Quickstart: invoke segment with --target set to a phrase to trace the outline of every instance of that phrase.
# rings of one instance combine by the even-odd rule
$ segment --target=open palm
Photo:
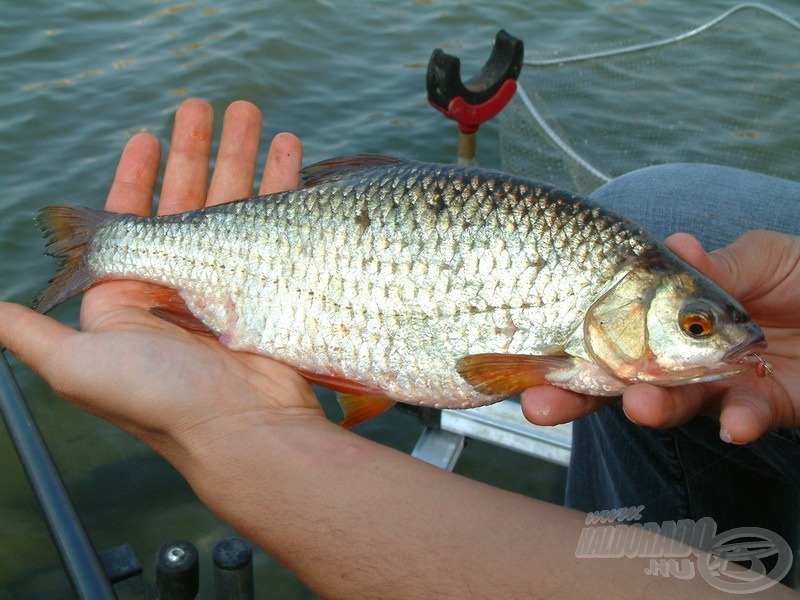
[[[50,382],[60,394],[85,409],[117,424],[155,446],[177,438],[188,444],[197,425],[216,419],[285,419],[293,415],[322,416],[310,385],[295,371],[279,363],[256,355],[228,350],[214,339],[194,334],[149,314],[155,285],[131,281],[109,281],[96,286],[85,294],[81,309],[81,333],[17,305],[3,304],[0,332],[12,351]],[[188,100],[178,110],[157,214],[176,213],[252,196],[262,118],[256,106],[242,101],[232,104],[226,112],[214,173],[209,186],[208,175],[214,115],[210,106],[201,100]],[[106,204],[106,210],[150,215],[160,159],[159,141],[147,133],[133,137],[124,150]],[[298,138],[283,133],[273,140],[259,194],[296,188],[303,154]],[[27,335],[12,335],[14,327]]]

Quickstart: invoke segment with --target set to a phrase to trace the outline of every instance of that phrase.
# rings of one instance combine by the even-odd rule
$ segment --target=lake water
[[[455,126],[426,104],[425,71],[430,52],[437,46],[461,57],[465,79],[485,62],[498,29],[503,28],[525,41],[528,55],[575,51],[686,30],[737,3],[730,1],[578,0],[463,2],[452,0],[357,2],[306,0],[250,2],[58,2],[6,0],[0,13],[0,177],[4,189],[0,205],[0,298],[28,303],[51,276],[55,263],[42,255],[42,243],[31,217],[37,208],[56,202],[102,206],[122,144],[135,132],[149,130],[167,143],[174,111],[183,98],[197,96],[210,100],[219,113],[234,99],[249,99],[266,112],[264,140],[285,129],[304,139],[307,162],[349,153],[376,152],[436,161],[452,161],[456,145]],[[211,598],[210,548],[232,532],[199,503],[183,480],[158,456],[122,432],[69,406],[15,360],[11,363],[97,549],[102,550],[130,542],[152,579],[154,554],[162,542],[179,537],[192,541],[201,551],[202,597]],[[73,596],[9,439],[0,433],[0,598],[69,598]],[[562,498],[564,469],[472,442],[455,470],[490,483],[556,502]],[[280,599],[314,598],[294,577],[262,553],[255,554],[257,596]],[[412,417],[394,411],[360,428],[363,435],[409,452],[422,428]],[[481,128],[478,160],[485,166],[500,167],[498,124]],[[57,319],[75,324],[78,304],[73,300],[52,313]],[[770,4],[797,18],[797,9],[788,0]]]

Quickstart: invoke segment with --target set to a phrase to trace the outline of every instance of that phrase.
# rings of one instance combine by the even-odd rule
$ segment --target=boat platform
[[[411,455],[443,469],[452,470],[457,462],[467,438],[475,439],[565,466],[569,464],[572,440],[572,423],[553,426],[540,426],[531,423],[524,418],[518,401],[511,399],[488,406],[466,410],[450,410],[436,411],[435,417],[421,420],[427,424]]]

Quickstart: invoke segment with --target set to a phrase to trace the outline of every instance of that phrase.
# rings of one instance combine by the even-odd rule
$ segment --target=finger
[[[772,405],[762,391],[751,387],[737,387],[732,388],[725,394],[720,415],[720,438],[724,441],[736,444],[745,444],[756,440],[762,435],[775,427],[776,416],[773,412]]]
[[[160,145],[157,138],[150,134],[140,134],[130,138],[123,151],[105,205],[106,210],[117,212],[125,212],[145,216],[151,214],[153,195],[157,179],[160,161]]]
[[[680,258],[733,294],[734,289],[739,284],[737,271],[726,257],[724,253],[720,254],[721,250],[710,254],[705,252],[700,243],[694,236],[684,233],[676,233],[666,239],[665,244]]]
[[[527,420],[535,424],[549,426],[569,422],[587,415],[616,401],[617,397],[598,397],[579,394],[547,385],[542,385],[527,389],[520,396],[522,411]]]
[[[303,152],[302,145],[298,137],[290,133],[280,133],[274,137],[271,143],[266,161],[265,170],[259,190],[260,195],[297,189],[299,186]]]
[[[207,205],[217,204],[253,196],[253,187],[262,123],[261,111],[254,105],[243,100],[231,104],[225,113],[218,154],[210,187],[208,193]]]
[[[730,245],[711,253],[710,258],[719,270],[726,275],[730,283],[727,288],[736,298],[745,303],[765,297],[769,298],[772,291],[776,292],[779,298],[784,298],[796,288],[796,284],[790,275],[800,260],[800,238],[775,232],[762,230],[747,232]],[[775,309],[774,302],[769,301],[764,308]]]
[[[709,265],[710,260],[699,241],[692,235],[685,233],[677,233],[670,236],[665,240],[665,245],[683,260],[699,270]]]
[[[207,194],[208,172],[213,132],[213,110],[207,102],[197,99],[190,99],[183,102],[176,113],[171,145],[169,151],[158,210],[158,214],[172,214],[204,207]]]
[[[648,384],[634,384],[625,390],[623,394],[623,409],[627,417],[635,423],[655,428],[665,428],[678,426],[697,416],[704,407],[703,385],[682,386],[673,388],[663,388]]]
[[[780,249],[785,249],[785,245],[776,242],[774,237],[782,235],[774,232],[752,231],[746,233],[728,246],[706,254],[697,240],[688,234],[679,233],[669,237],[666,241],[667,246],[680,257],[719,284],[740,301],[746,302],[754,296],[764,292],[772,279],[780,280],[787,264],[792,264],[786,256],[772,254]]]

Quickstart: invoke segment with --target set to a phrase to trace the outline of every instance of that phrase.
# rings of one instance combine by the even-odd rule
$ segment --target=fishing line
[[[559,66],[565,64],[592,60],[639,52],[673,44],[689,39],[715,26],[737,12],[749,9],[757,11],[762,11],[782,21],[794,29],[800,30],[800,22],[782,12],[761,3],[744,3],[733,7],[716,17],[688,31],[667,38],[611,49],[546,59],[528,59],[524,61],[524,65],[540,67],[545,66]]]
[[[676,491],[680,486],[684,486],[701,475],[712,469],[738,452],[744,449],[746,445],[736,445],[731,450],[704,467],[679,481],[662,493],[649,500],[650,503],[657,501],[671,491]],[[681,453],[678,444],[677,435],[673,434],[673,438],[672,443],[682,468],[685,469],[684,462],[681,458]],[[772,376],[773,372],[769,363],[763,363],[767,365],[767,374]],[[774,388],[775,382],[771,377],[770,394],[774,393]],[[647,506],[648,502],[643,504]]]
[[[724,455],[719,457],[711,463],[702,468],[698,471],[684,478],[673,485],[662,493],[648,501],[654,502],[665,496],[671,491],[677,490],[680,486],[684,486],[688,483],[709,470],[712,469],[724,461],[728,460],[731,456],[743,449],[745,445],[740,445],[732,448],[729,452]],[[673,436],[672,443],[678,456],[681,466],[685,471],[684,462],[681,458],[680,450],[677,444],[677,436]],[[645,502],[644,505],[647,506],[649,502]]]
[[[794,180],[800,153],[793,138],[792,117],[796,112],[796,99],[789,90],[797,88],[796,65],[800,59],[800,21],[761,3],[742,3],[692,28],[673,35],[563,55],[530,47],[518,83],[517,96],[503,112],[500,133],[500,153],[503,170],[534,177],[587,196],[608,180],[650,165],[687,162],[712,163],[755,171]]]
[[[676,490],[679,486],[683,486],[697,477],[727,460],[736,453],[744,448],[744,445],[736,445],[728,452],[697,472],[690,475],[672,486],[665,492],[651,499],[651,502],[657,501],[664,496],[671,490]],[[769,392],[770,397],[774,396],[774,390],[775,382],[774,371],[770,363],[765,360],[761,355],[754,353],[759,362],[757,366],[761,369],[757,372],[758,378],[770,377]],[[680,456],[680,449],[677,442],[677,435],[673,435],[672,443],[682,467],[683,463]],[[681,432],[680,434],[685,435]]]

